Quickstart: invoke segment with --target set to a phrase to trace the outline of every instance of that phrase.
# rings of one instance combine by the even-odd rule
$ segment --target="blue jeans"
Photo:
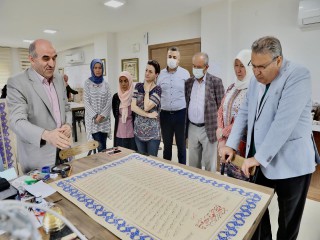
[[[137,147],[137,149],[139,153],[148,155],[157,156],[160,143],[160,140],[154,140],[154,139],[147,141],[143,141],[139,139],[139,138],[135,136],[135,140]]]
[[[102,152],[101,151],[106,149],[107,133],[99,132],[95,133],[92,134],[93,139],[99,142],[98,151],[98,152]]]
[[[136,151],[137,148],[136,147],[135,138],[134,137],[132,138],[121,138],[115,137],[115,146],[119,146],[122,147]]]
[[[178,161],[182,164],[186,165],[186,148],[185,139],[186,117],[186,109],[182,109],[177,111],[169,111],[161,110],[160,115],[160,121],[162,136],[164,147],[163,154],[163,158],[167,160],[172,160],[172,152],[173,136],[175,136],[176,143],[178,152]]]

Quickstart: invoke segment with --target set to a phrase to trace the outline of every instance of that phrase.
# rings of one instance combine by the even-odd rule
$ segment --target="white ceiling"
[[[0,46],[19,47],[28,47],[29,43],[23,43],[24,38],[32,40],[39,38],[43,38],[51,40],[57,49],[91,39],[98,34],[106,32],[119,32],[128,30],[140,26],[161,21],[167,18],[173,18],[193,12],[218,0],[127,0],[127,3],[122,7],[115,9],[104,6],[104,0],[0,0]],[[59,31],[53,35],[43,33],[44,29],[53,29]]]

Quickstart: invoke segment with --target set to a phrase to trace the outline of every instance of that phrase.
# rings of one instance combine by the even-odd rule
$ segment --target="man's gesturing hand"
[[[46,141],[52,145],[60,149],[65,149],[70,147],[71,145],[71,138],[69,138],[66,136],[64,134],[61,129],[62,128],[58,128],[50,131],[46,130],[45,130],[42,135],[42,139]]]

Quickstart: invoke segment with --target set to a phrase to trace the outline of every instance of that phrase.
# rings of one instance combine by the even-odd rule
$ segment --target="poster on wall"
[[[121,60],[122,66],[122,71],[127,71],[131,74],[133,78],[133,82],[139,82],[139,59],[137,58],[133,58],[129,59],[123,59]]]

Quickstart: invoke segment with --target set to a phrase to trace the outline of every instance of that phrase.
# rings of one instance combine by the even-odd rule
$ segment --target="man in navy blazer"
[[[256,180],[257,184],[275,188],[278,198],[279,211],[277,239],[289,240],[297,238],[307,194],[312,174],[315,170],[315,163],[320,160],[312,140],[311,99],[311,81],[309,71],[305,68],[283,58],[280,41],[276,38],[267,36],[256,40],[252,45],[251,63],[255,77],[251,79],[246,98],[240,109],[225,147],[221,149],[219,153],[223,161],[230,161],[237,148],[244,129],[248,126],[247,138],[246,159],[241,170],[249,177],[249,169],[254,166],[260,166]],[[268,209],[262,219],[259,227],[252,239],[272,239],[271,228]]]

